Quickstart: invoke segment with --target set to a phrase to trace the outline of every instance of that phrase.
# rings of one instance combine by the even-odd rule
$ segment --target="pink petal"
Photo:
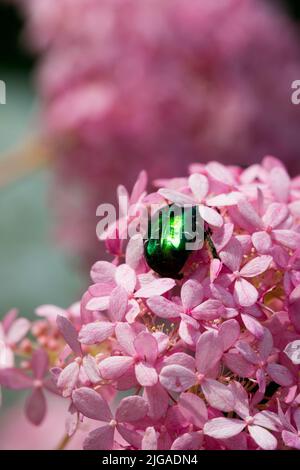
[[[250,414],[248,398],[248,395],[244,387],[240,383],[236,381],[232,381],[229,386],[231,389],[235,399],[234,410],[240,417],[244,419],[245,418]]]
[[[289,214],[288,208],[285,204],[273,203],[268,206],[268,207],[264,216],[263,215],[263,220],[265,227],[268,227],[275,228],[285,221]]]
[[[148,364],[144,362],[139,362],[139,363],[135,365],[135,372],[137,380],[141,386],[148,387],[150,387],[157,384],[158,382],[158,375],[155,368]]]
[[[33,381],[31,377],[29,377],[20,370],[15,368],[5,368],[0,370],[0,384],[10,389],[16,390],[20,390],[32,387]]]
[[[84,450],[112,450],[114,442],[114,428],[109,425],[105,425],[90,432],[84,442],[83,446]]]
[[[213,237],[212,235],[213,242],[218,252],[224,249],[229,242],[232,237],[234,228],[234,225],[230,223],[225,223],[221,228],[214,230]]]
[[[115,274],[116,268],[113,264],[106,261],[98,261],[92,266],[91,273],[91,277],[95,284],[96,283],[114,283],[115,279]]]
[[[17,343],[22,339],[23,339],[29,330],[31,325],[29,321],[30,320],[28,320],[24,318],[19,318],[13,322],[7,333],[6,337],[6,341],[7,343],[12,345]]]
[[[239,242],[236,238],[232,238],[224,250],[220,254],[221,261],[233,272],[239,271],[242,260],[243,253],[241,244]]]
[[[294,231],[290,230],[276,230],[278,229],[272,231],[272,238],[279,243],[286,247],[294,250],[298,248],[300,245],[300,234]]]
[[[246,198],[241,198],[238,202],[238,208],[240,213],[245,220],[254,230],[258,229],[262,230],[264,229],[263,224],[261,219],[253,207],[251,203],[248,202]]]
[[[126,248],[126,264],[130,266],[131,268],[135,270],[138,268],[143,257],[144,249],[144,244],[142,236],[139,234],[133,235],[130,239]]]
[[[81,346],[78,340],[78,334],[75,328],[71,322],[66,318],[62,316],[58,316],[56,321],[58,329],[70,347],[74,352],[76,355],[81,356],[82,352],[81,350]]]
[[[259,354],[262,361],[266,361],[268,358],[273,348],[273,338],[271,332],[266,328],[264,328],[264,334],[263,338],[259,341]]]
[[[205,203],[209,206],[220,207],[228,207],[236,205],[241,197],[241,193],[240,193],[236,191],[231,191],[233,192],[218,195],[207,199]]]
[[[236,280],[234,287],[234,297],[237,303],[242,306],[247,307],[249,307],[255,304],[258,298],[258,293],[255,287],[243,278],[239,278],[241,279]]]
[[[207,331],[202,334],[199,339],[196,346],[196,356],[195,356],[197,368],[199,373],[205,374],[215,366],[220,360],[222,356],[223,352],[223,346],[222,342],[220,338],[218,338],[217,332],[213,331]]]
[[[235,185],[235,181],[233,176],[230,171],[227,167],[215,161],[211,161],[213,162],[209,162],[206,166],[206,169],[208,173],[211,177],[212,178],[221,183],[229,186],[233,186]]]
[[[252,426],[248,426],[249,433],[258,446],[262,448],[264,450],[275,450],[277,447],[277,441],[276,439],[270,432],[263,428],[259,426],[251,425]]]
[[[110,296],[109,305],[109,315],[112,321],[114,322],[123,320],[127,308],[128,300],[128,294],[124,287],[120,286],[117,286],[112,292]]]
[[[118,423],[116,427],[116,428],[118,432],[127,443],[134,447],[138,449],[140,449],[142,445],[142,435],[137,431],[133,429],[130,429],[126,426],[120,423]]]
[[[88,418],[101,421],[109,422],[112,418],[112,414],[109,407],[107,403],[101,395],[94,390],[86,387],[82,387],[74,391],[72,395],[72,399],[74,404],[78,411]]]
[[[224,307],[223,304],[218,300],[210,299],[205,301],[201,304],[194,308],[191,313],[194,318],[198,320],[213,320],[218,318],[222,315],[224,311]]]
[[[222,217],[216,210],[209,207],[203,205],[199,205],[199,211],[200,215],[204,221],[205,221],[210,225],[214,226],[215,227],[222,227],[223,223],[223,219]]]
[[[253,364],[257,364],[259,361],[258,357],[256,353],[252,347],[251,348],[250,344],[245,341],[238,341],[235,346],[236,348],[242,355],[247,361]]]
[[[48,356],[48,355],[45,350],[41,349],[36,349],[38,350],[35,350],[32,356],[31,365],[33,372],[35,378],[40,380],[41,379],[45,376],[48,370],[49,363]]]
[[[272,240],[270,236],[267,232],[263,231],[259,232],[255,232],[252,236],[252,241],[253,245],[259,254],[260,253],[268,253],[272,246]]]
[[[134,345],[134,341],[137,335],[133,328],[133,327],[128,324],[124,323],[118,323],[116,326],[115,330],[115,334],[118,342],[121,348],[121,349],[126,355],[135,356],[136,352]]]
[[[154,427],[148,427],[145,432],[143,437],[141,450],[157,450],[157,439],[156,432]]]
[[[256,277],[266,271],[269,267],[272,261],[272,256],[264,255],[257,257],[248,262],[241,270],[240,273],[241,276],[248,278]]]
[[[154,314],[161,318],[170,319],[179,317],[182,311],[181,307],[162,296],[155,296],[148,299],[147,300],[147,305]]]
[[[204,434],[217,439],[226,439],[238,435],[245,427],[245,423],[241,420],[218,417],[220,418],[215,418],[207,422],[204,427]]]
[[[294,380],[293,376],[289,370],[284,366],[277,364],[273,363],[275,364],[269,364],[267,367],[267,371],[272,380],[282,386],[287,387],[291,386],[294,382]]]
[[[4,316],[1,321],[3,328],[3,329],[6,334],[13,323],[16,319],[18,315],[18,309],[14,309],[16,308],[9,310]]]
[[[158,354],[158,347],[157,342],[153,335],[149,332],[143,331],[137,335],[134,341],[134,346],[137,354],[140,359],[152,364],[156,361]]]
[[[288,356],[292,363],[296,365],[300,364],[300,340],[296,340],[287,344],[284,350],[285,354]]]
[[[94,357],[90,355],[86,355],[83,359],[83,367],[86,374],[91,383],[96,384],[101,380],[101,379],[98,366],[96,361]]]
[[[139,201],[140,198],[146,189],[148,180],[147,172],[143,169],[139,174],[132,191],[130,199],[130,204],[133,204]]]
[[[196,378],[195,374],[191,370],[184,367],[180,365],[170,365],[163,368],[160,374],[160,383],[167,389],[176,392],[181,392],[185,391],[196,383]]]
[[[189,369],[194,372],[195,366],[195,359],[191,356],[187,354],[182,352],[172,354],[164,359],[164,365],[171,365],[175,364],[176,365],[180,365]]]
[[[180,206],[189,205],[195,205],[195,200],[192,198],[188,196],[177,191],[171,189],[163,188],[164,189],[159,189],[158,193],[162,196],[167,200]]]
[[[103,311],[108,309],[109,305],[110,296],[103,296],[99,297],[94,297],[89,300],[86,305],[86,309],[90,311]]]
[[[62,393],[63,397],[67,397],[71,395],[72,392],[75,387],[78,380],[80,369],[79,364],[78,366],[77,362],[72,362],[63,369],[58,378],[57,385],[58,388],[62,390]]]
[[[208,414],[206,406],[204,402],[201,398],[196,395],[192,393],[182,393],[178,402],[179,409],[188,422],[192,424],[201,429],[202,429],[204,425],[208,418]]]
[[[101,376],[105,379],[112,379],[112,380],[120,378],[130,367],[134,362],[133,357],[119,356],[114,356],[107,358],[100,362],[99,367],[100,372]]]
[[[36,308],[35,312],[37,316],[40,316],[48,319],[48,321],[55,323],[58,315],[65,316],[66,316],[66,312],[65,310],[54,305],[43,305]]]
[[[258,426],[261,426],[270,430],[279,432],[282,428],[282,424],[277,414],[273,412],[265,410],[261,412],[257,413],[254,417],[254,424]]]
[[[284,430],[282,433],[282,437],[284,442],[286,446],[300,450],[300,438],[298,435],[291,432],[287,431]]]
[[[269,182],[272,191],[277,201],[282,202],[287,202],[289,197],[290,185],[290,179],[288,174],[286,170],[282,167],[276,166],[271,170]]]
[[[79,341],[84,344],[91,345],[101,343],[113,334],[115,329],[115,325],[113,323],[105,321],[96,321],[82,326],[78,336]]]
[[[195,198],[198,202],[200,202],[205,198],[208,193],[209,189],[209,183],[207,177],[201,174],[197,173],[190,175],[188,182],[189,186],[190,187]]]
[[[181,289],[181,298],[183,306],[185,311],[188,311],[200,304],[203,298],[203,289],[200,283],[192,279],[190,279],[184,283]]]
[[[29,421],[33,424],[37,426],[41,424],[46,414],[46,400],[43,392],[41,388],[35,388],[29,396],[26,401],[25,406],[25,413]]]
[[[123,287],[128,293],[132,293],[134,291],[136,283],[136,274],[134,270],[129,266],[125,264],[118,266],[116,270],[115,277],[116,282],[118,285]]]
[[[171,449],[172,451],[181,450],[187,451],[188,450],[197,450],[201,447],[203,439],[203,437],[200,433],[196,432],[192,432],[190,433],[186,433],[178,437],[173,443]]]
[[[260,339],[263,337],[264,333],[264,328],[261,324],[260,322],[255,319],[250,315],[245,314],[241,314],[241,317],[246,328],[249,332],[253,334],[256,338]]]
[[[224,351],[229,349],[229,348],[233,346],[238,339],[240,334],[240,328],[239,324],[236,320],[232,319],[229,320],[222,323],[219,329],[218,335],[222,342]]]
[[[159,383],[151,387],[146,387],[144,390],[144,397],[148,403],[149,409],[149,417],[156,421],[166,414],[168,408],[169,398],[167,393],[164,389],[160,383]]]
[[[138,297],[145,298],[164,294],[175,286],[175,280],[174,280],[170,278],[163,278],[159,279],[156,279],[153,281],[145,285],[135,293],[135,297],[138,298]]]
[[[123,398],[120,402],[116,410],[116,420],[119,422],[133,422],[141,419],[145,417],[148,411],[148,405],[145,399],[139,396],[128,396],[130,397]]]
[[[228,353],[224,355],[224,361],[227,367],[233,372],[241,377],[251,377],[254,373],[255,370],[253,366],[249,362],[244,359],[242,355],[233,353]]]
[[[215,380],[210,379],[206,379],[201,383],[201,387],[206,399],[211,406],[217,410],[229,412],[228,411],[233,411],[235,402],[233,394],[229,387]]]

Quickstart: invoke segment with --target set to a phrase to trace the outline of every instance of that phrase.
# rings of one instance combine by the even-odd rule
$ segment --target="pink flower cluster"
[[[202,162],[213,160],[241,165],[256,162],[268,152],[280,155],[295,175],[299,170],[299,135],[300,117],[299,108],[291,103],[291,83],[300,77],[298,37],[288,19],[269,2],[261,0],[229,0],[221,1],[201,0],[14,0],[25,9],[27,20],[27,33],[33,47],[41,56],[38,72],[38,85],[42,110],[41,122],[54,142],[58,183],[53,195],[61,221],[59,235],[76,254],[85,254],[93,263],[100,254],[94,230],[96,206],[101,202],[114,202],[114,189],[121,181],[130,187],[142,164],[152,178],[176,176],[184,172],[187,165],[200,158]]]
[[[191,177],[159,181],[159,190],[147,195],[145,191],[145,172],[140,175],[130,198],[147,207],[155,201],[163,206],[174,200],[178,204],[194,201],[210,229],[218,257],[212,258],[208,245],[190,255],[183,269],[183,279],[162,278],[148,268],[144,258],[142,235],[137,235],[128,241],[116,238],[116,226],[106,232],[106,246],[113,256],[113,262],[99,261],[91,269],[92,283],[80,302],[65,310],[47,304],[37,309],[38,320],[32,322],[30,336],[24,339],[30,325],[25,319],[17,319],[15,310],[7,314],[0,326],[0,384],[11,389],[30,389],[25,409],[29,420],[35,424],[41,423],[46,413],[45,392],[57,393],[70,404],[65,429],[70,439],[87,421],[89,425],[84,443],[84,449],[169,449],[176,450],[218,449],[300,449],[300,391],[299,387],[300,333],[300,177],[291,179],[282,163],[273,157],[265,157],[262,162],[245,169],[225,166],[216,162],[191,166]],[[131,212],[131,221],[138,222],[139,211]],[[127,191],[122,187],[117,192],[124,195]]]

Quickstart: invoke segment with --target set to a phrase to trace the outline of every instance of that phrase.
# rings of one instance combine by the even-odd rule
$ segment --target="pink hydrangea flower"
[[[252,450],[299,449],[299,420],[300,392],[299,386],[300,304],[299,225],[300,178],[289,178],[282,163],[273,157],[265,157],[260,165],[256,164],[244,170],[214,162],[191,167],[192,178],[160,179],[157,191],[147,194],[144,185],[146,175],[140,175],[131,197],[140,207],[130,220],[135,223],[141,222],[143,212],[150,213],[151,203],[163,207],[173,200],[180,205],[197,206],[203,216],[209,214],[204,223],[205,235],[204,245],[189,254],[180,272],[163,278],[146,264],[142,232],[127,238],[114,230],[108,230],[104,239],[113,261],[98,260],[91,268],[91,283],[79,302],[65,310],[49,304],[36,309],[37,319],[30,323],[16,317],[16,312],[8,313],[1,324],[2,352],[9,349],[8,360],[3,362],[0,371],[0,385],[12,389],[31,389],[31,394],[25,407],[27,417],[35,424],[42,422],[46,410],[45,391],[56,394],[66,401],[68,410],[62,420],[66,421],[65,446],[70,446],[75,436],[84,434],[84,449],[177,450]],[[111,228],[119,226],[122,215]],[[276,191],[281,182],[284,192]],[[92,421],[101,421],[94,429]],[[30,335],[23,337],[30,326]],[[213,212],[204,212],[208,206]],[[117,235],[116,245],[112,233]]]

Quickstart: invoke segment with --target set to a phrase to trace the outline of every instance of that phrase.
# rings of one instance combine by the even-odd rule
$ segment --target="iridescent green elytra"
[[[204,238],[203,221],[199,219],[199,213],[196,206],[185,208],[172,204],[161,209],[149,220],[148,227],[148,237],[144,244],[144,251],[146,260],[150,268],[159,274],[164,277],[181,278],[180,272],[191,253],[191,249],[187,249],[188,244],[193,243],[197,243],[199,247],[203,245]]]

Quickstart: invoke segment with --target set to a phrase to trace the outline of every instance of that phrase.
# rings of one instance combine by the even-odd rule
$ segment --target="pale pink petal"
[[[188,183],[197,202],[201,202],[206,196],[208,194],[209,188],[209,183],[207,177],[201,174],[195,173],[196,174],[192,174],[189,178]]]
[[[132,357],[122,356],[113,356],[105,359],[99,363],[99,368],[101,376],[105,379],[117,379],[121,377],[130,367],[134,363],[134,359]]]
[[[143,257],[144,249],[144,245],[142,235],[138,234],[134,235],[130,239],[126,248],[126,258],[125,256],[126,264],[129,266],[133,269],[136,270],[140,264],[141,261]]]
[[[134,270],[129,266],[125,264],[121,264],[123,265],[118,266],[116,270],[115,276],[115,280],[118,285],[123,287],[128,293],[132,293],[134,291],[136,283],[136,274]]]
[[[258,426],[261,426],[270,430],[279,432],[282,428],[282,424],[277,414],[271,411],[265,410],[263,410],[255,415],[254,418],[254,424]]]
[[[174,190],[165,188],[161,189],[157,192],[167,200],[180,206],[189,205],[195,205],[195,200],[191,197]]]
[[[277,447],[277,440],[270,432],[263,428],[259,426],[252,425],[247,427],[251,436],[258,446],[264,450],[275,450]]]
[[[233,192],[218,195],[207,199],[205,203],[209,206],[220,207],[227,207],[237,205],[238,202],[241,197],[241,193],[240,193],[236,191],[231,191]]]
[[[234,225],[230,223],[225,223],[222,227],[215,230],[212,236],[212,239],[215,246],[218,252],[224,249],[229,242],[232,237],[234,228]]]
[[[16,319],[18,315],[18,309],[14,308],[10,310],[4,315],[4,316],[1,321],[2,326],[5,333],[7,333],[9,329],[13,323]],[[1,339],[1,335],[0,337]]]
[[[236,280],[234,287],[234,297],[237,303],[242,306],[247,307],[249,307],[255,304],[258,298],[258,293],[255,287],[250,283],[241,277],[240,279]]]
[[[19,318],[14,321],[8,331],[6,335],[6,342],[11,345],[17,343],[22,339],[23,339],[29,330],[31,325],[29,321],[30,320],[28,320],[24,318]]]
[[[114,428],[109,425],[105,425],[101,427],[94,430],[89,433],[83,444],[84,450],[112,450],[114,442]]]
[[[270,173],[269,180],[270,187],[277,201],[282,202],[288,202],[289,197],[290,185],[290,179],[288,174],[286,170],[282,167],[277,166],[272,169]]]
[[[36,308],[35,312],[37,316],[41,316],[42,317],[47,318],[48,321],[55,323],[58,315],[65,316],[66,316],[66,312],[65,310],[54,305],[43,305]]]
[[[300,364],[300,340],[296,340],[287,344],[284,350],[285,353],[289,358],[292,362],[292,363],[296,365]]]
[[[198,450],[201,446],[203,440],[203,436],[200,433],[196,432],[192,432],[190,433],[186,433],[177,438],[173,443],[171,447],[171,451],[182,450],[186,451],[189,450]]]
[[[268,253],[272,246],[272,240],[269,234],[268,233],[264,231],[259,231],[261,232],[255,232],[252,236],[252,241],[253,245],[259,254],[260,253]]]
[[[205,301],[192,310],[191,315],[197,320],[213,320],[218,318],[223,314],[225,309],[223,305],[219,300],[210,299]]]
[[[235,180],[232,174],[228,168],[226,166],[219,163],[215,161],[211,161],[213,162],[209,162],[206,166],[206,169],[208,173],[212,178],[221,183],[230,186],[234,186],[235,184]]]
[[[62,392],[63,397],[67,397],[70,396],[78,380],[80,369],[80,368],[77,362],[72,362],[63,369],[58,378],[57,382],[57,386]]]
[[[91,273],[91,277],[95,284],[96,283],[114,283],[115,278],[115,274],[116,268],[113,264],[106,261],[98,261],[92,266]]]
[[[103,311],[108,309],[109,305],[110,296],[103,296],[99,297],[94,297],[89,300],[86,305],[86,309],[90,311]]]
[[[300,234],[294,231],[290,230],[276,230],[278,229],[272,231],[272,238],[277,242],[288,248],[293,249],[297,249],[300,245]]]
[[[113,322],[122,321],[125,315],[125,313],[127,308],[128,300],[128,294],[124,287],[120,286],[119,284],[112,292],[110,297],[108,311],[109,309],[109,315],[111,319]]]
[[[271,332],[266,328],[264,328],[264,334],[263,338],[259,341],[259,353],[261,360],[266,361],[268,358],[272,350],[273,346],[273,338]]]
[[[130,397],[123,398],[120,402],[116,410],[116,420],[119,422],[133,422],[141,419],[145,417],[148,411],[148,405],[145,399],[139,396],[128,396]]]
[[[48,355],[45,350],[42,349],[38,349],[33,352],[31,361],[31,365],[33,372],[35,378],[40,380],[41,379],[45,376],[48,370],[49,362]]]
[[[157,450],[157,437],[156,432],[154,427],[148,427],[145,431],[144,436],[142,442],[141,450]]]
[[[227,367],[233,372],[241,377],[251,377],[254,373],[255,371],[254,366],[244,359],[244,357],[240,354],[230,353],[226,353],[224,356],[224,361]]]
[[[249,343],[245,341],[238,341],[235,346],[236,348],[242,355],[247,361],[253,364],[257,364],[259,361],[259,359],[256,353]]]
[[[137,335],[135,331],[131,325],[124,323],[118,323],[116,326],[115,330],[115,334],[118,342],[121,347],[122,350],[126,355],[135,356],[136,353],[134,345],[134,341]]]
[[[190,279],[183,284],[181,291],[181,298],[183,306],[185,311],[189,311],[195,307],[200,304],[203,298],[203,289],[200,283],[192,279]]]
[[[238,240],[236,238],[232,238],[225,248],[220,254],[221,261],[233,272],[239,271],[242,260],[243,252],[242,247]]]
[[[241,314],[241,317],[245,326],[249,332],[253,334],[256,338],[260,339],[263,337],[264,333],[264,328],[261,324],[260,322],[255,319],[250,315],[246,314]]]
[[[135,365],[135,372],[137,380],[141,386],[148,387],[150,387],[157,384],[158,382],[158,375],[155,368],[152,366],[144,362],[140,362]]]
[[[223,266],[222,262],[218,259],[215,258],[211,260],[210,267],[210,282],[213,283],[215,282],[219,275],[221,271]],[[199,301],[198,303],[200,303]]]
[[[204,402],[201,398],[196,395],[192,393],[182,393],[178,402],[179,409],[188,422],[193,424],[198,428],[202,429],[204,425],[208,418],[208,414],[206,406]]]
[[[233,411],[235,402],[233,394],[229,387],[215,380],[210,379],[206,379],[201,383],[201,387],[206,399],[211,406],[217,410],[229,412],[228,411]]]
[[[154,296],[147,299],[147,305],[154,314],[161,318],[170,319],[179,317],[183,309],[178,305],[162,296]]]
[[[71,322],[66,318],[61,316],[58,316],[56,321],[58,329],[70,347],[74,352],[75,354],[80,356],[82,352],[81,350],[81,346],[78,340],[78,334],[75,328]]]
[[[241,432],[245,428],[245,424],[241,420],[218,417],[220,418],[215,418],[207,422],[204,427],[204,434],[217,439],[226,439],[235,436]]]
[[[238,339],[240,334],[240,328],[239,323],[235,320],[233,318],[222,323],[219,329],[218,335],[222,342],[224,351],[228,350],[229,348],[233,346]]]
[[[191,370],[184,367],[180,365],[170,365],[163,368],[160,374],[160,383],[167,389],[176,392],[180,392],[185,391],[196,383],[196,378],[195,374]]]
[[[284,430],[282,433],[282,437],[284,442],[286,446],[300,450],[300,438],[298,435],[291,432],[287,431]]]
[[[41,424],[46,414],[46,400],[43,392],[41,388],[35,388],[26,400],[25,407],[25,412],[26,416],[31,423],[37,426]]]
[[[250,415],[248,396],[247,392],[241,383],[236,381],[232,381],[229,386],[234,396],[235,402],[234,407],[234,411],[243,419]]]
[[[86,355],[83,359],[83,367],[86,374],[91,383],[96,384],[101,380],[101,379],[98,366],[96,361],[94,357],[90,355]]]
[[[144,390],[144,396],[149,406],[149,417],[156,421],[166,414],[168,408],[169,398],[167,393],[164,389],[160,383],[159,383],[151,387],[146,387]]]
[[[196,346],[196,356],[195,356],[197,368],[200,373],[205,374],[217,364],[221,358],[223,353],[223,345],[222,341],[218,336],[217,332],[213,331],[207,331],[202,334],[199,339]]]
[[[275,364],[269,364],[267,367],[267,371],[272,380],[282,386],[287,387],[291,386],[294,382],[294,380],[293,376],[289,370],[284,366],[280,365],[282,364],[277,364],[273,363]]]
[[[137,179],[134,185],[130,198],[130,204],[133,204],[139,201],[140,198],[146,189],[148,180],[147,172],[143,169],[139,174]]]
[[[79,333],[78,338],[81,343],[89,345],[100,343],[104,341],[114,333],[115,327],[113,323],[105,321],[97,321],[83,325]]]
[[[135,297],[138,298],[138,297],[145,298],[164,294],[175,286],[175,280],[170,278],[162,278],[160,279],[156,279],[153,281],[145,285],[135,293]]]
[[[209,224],[215,227],[222,227],[223,223],[223,219],[222,217],[216,210],[209,207],[203,205],[199,205],[199,211],[200,215],[204,221],[205,221]]]
[[[273,203],[267,207],[267,208],[266,212],[263,217],[263,220],[265,227],[269,227],[274,228],[278,227],[287,218],[289,214],[288,208],[285,204]]]
[[[156,361],[158,354],[158,347],[157,342],[153,335],[149,332],[143,331],[137,335],[134,341],[134,346],[139,358],[143,360],[152,364]]]
[[[86,387],[82,387],[74,391],[72,395],[72,399],[74,404],[78,411],[88,418],[96,420],[109,422],[112,418],[112,414],[109,407],[107,403],[101,395],[94,390]]]
[[[248,262],[240,271],[240,275],[247,278],[251,278],[259,275],[266,271],[269,267],[272,261],[272,256],[264,255],[257,257]]]
[[[174,365],[172,364],[180,365],[189,369],[192,371],[196,370],[195,369],[195,361],[194,357],[182,352],[172,354],[164,359],[164,365]]]
[[[129,300],[125,317],[126,321],[130,324],[133,324],[140,313],[140,307],[137,301],[133,299]]]
[[[238,202],[238,208],[240,213],[245,220],[254,230],[258,229],[262,230],[264,229],[262,220],[261,219],[253,207],[251,203],[248,202],[246,198],[241,198]]]

